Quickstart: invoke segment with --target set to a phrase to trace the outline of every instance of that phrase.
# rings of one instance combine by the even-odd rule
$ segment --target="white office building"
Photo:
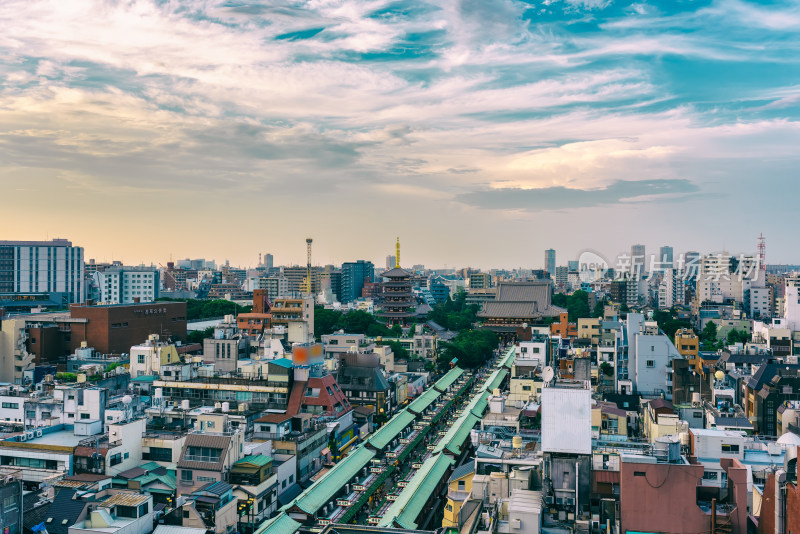
[[[114,267],[93,273],[93,281],[98,293],[99,301],[106,304],[128,304],[136,302],[153,302],[159,297],[160,279],[159,271],[153,267],[124,267]]]
[[[784,316],[788,328],[793,332],[800,331],[800,274],[794,274],[786,278],[786,283],[784,297]]]
[[[85,297],[84,276],[84,252],[82,247],[74,247],[70,241],[63,239],[55,239],[50,241],[0,241],[0,294],[34,295],[38,294],[63,293],[69,303],[82,303]]]

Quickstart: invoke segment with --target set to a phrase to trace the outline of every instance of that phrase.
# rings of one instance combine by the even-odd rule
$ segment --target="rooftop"
[[[107,499],[98,504],[100,507],[104,507],[106,508],[118,505],[132,507],[138,506],[148,501],[151,497],[148,495],[144,495],[139,493],[127,492],[120,492],[112,495]]]
[[[39,445],[48,445],[74,447],[87,438],[87,436],[83,436],[75,435],[71,428],[48,433],[44,433],[41,437],[36,437],[26,440],[25,443],[33,443]],[[7,445],[20,442],[16,435],[4,440],[0,443]]]

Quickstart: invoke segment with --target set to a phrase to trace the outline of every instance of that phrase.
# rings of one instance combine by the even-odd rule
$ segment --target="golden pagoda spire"
[[[400,269],[400,244],[399,237],[397,237],[396,246],[396,263],[395,267]]]

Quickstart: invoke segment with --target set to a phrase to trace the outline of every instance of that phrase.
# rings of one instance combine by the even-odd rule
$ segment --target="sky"
[[[135,264],[201,257],[255,266],[259,253],[273,253],[277,264],[305,263],[305,237],[314,238],[314,264],[370,259],[381,265],[400,236],[403,265],[541,268],[545,248],[556,248],[560,265],[588,248],[611,256],[641,242],[651,251],[668,244],[677,250],[754,252],[759,233],[766,235],[768,263],[800,263],[797,232],[800,167],[800,10],[799,2],[685,1],[646,3],[609,0],[466,0],[124,1],[3,0],[0,9],[0,239],[68,238],[85,249],[86,257]]]

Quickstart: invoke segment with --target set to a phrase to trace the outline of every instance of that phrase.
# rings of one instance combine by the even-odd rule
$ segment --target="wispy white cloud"
[[[571,191],[597,191],[639,180],[685,180],[708,192],[720,179],[744,179],[735,162],[748,158],[790,162],[798,160],[797,87],[779,69],[796,64],[800,15],[795,4],[761,6],[734,0],[719,0],[706,7],[625,5],[603,0],[527,3],[505,0],[388,1],[320,0],[240,4],[202,0],[186,1],[71,2],[10,0],[0,3],[0,20],[8,21],[0,36],[0,144],[5,172],[15,175],[26,172],[77,188],[135,195],[182,194],[198,186],[211,193],[263,194],[287,199],[308,194],[354,204],[380,198],[453,200],[474,191],[555,188]],[[632,197],[614,193],[603,202],[638,204],[669,198],[644,189]],[[482,205],[445,202],[455,217],[464,217]],[[720,69],[726,80],[703,79],[705,67],[730,65],[737,69]],[[768,75],[735,74],[745,65],[765,69],[774,64]]]

